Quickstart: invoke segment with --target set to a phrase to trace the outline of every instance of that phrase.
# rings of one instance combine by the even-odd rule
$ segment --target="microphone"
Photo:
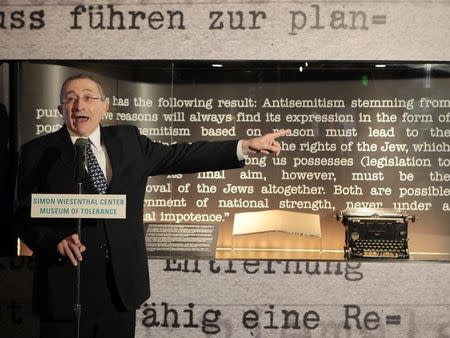
[[[74,165],[74,181],[77,183],[82,183],[85,175],[86,157],[86,150],[89,145],[89,139],[85,138],[78,138],[75,143],[74,148],[75,148]]]

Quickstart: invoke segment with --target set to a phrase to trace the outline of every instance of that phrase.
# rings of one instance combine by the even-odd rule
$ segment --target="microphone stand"
[[[85,176],[86,154],[86,149],[89,144],[88,139],[84,138],[79,138],[75,143],[75,157],[74,180],[77,185],[77,192],[80,196],[82,194],[82,190],[83,182]],[[73,306],[73,311],[74,331],[73,333],[75,338],[80,338],[80,328],[81,312],[80,291],[81,279],[80,281],[81,271],[81,262],[78,262],[76,269],[76,277],[75,286],[76,292],[75,299],[75,303]],[[76,219],[77,236],[81,242],[81,224],[82,220],[80,217]]]
[[[80,288],[81,282],[80,278],[81,274],[81,262],[78,262],[76,269],[76,281],[75,286],[76,290],[75,303],[73,306],[74,326],[74,338],[80,338],[80,325],[81,313],[80,292]],[[78,237],[81,242],[81,218],[76,218],[76,225]],[[77,186],[78,194],[82,194],[82,182],[77,182]]]

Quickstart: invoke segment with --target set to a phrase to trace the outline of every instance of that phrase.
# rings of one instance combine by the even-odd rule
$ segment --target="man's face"
[[[71,131],[78,136],[87,137],[92,134],[99,124],[103,116],[108,110],[109,105],[107,101],[102,101],[101,94],[97,85],[95,82],[89,79],[75,79],[66,84],[63,95],[63,102],[58,108],[63,117],[66,124],[70,131]]]

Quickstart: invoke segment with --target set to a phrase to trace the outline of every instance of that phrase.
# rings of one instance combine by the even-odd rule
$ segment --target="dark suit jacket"
[[[120,299],[127,309],[133,310],[150,296],[148,270],[143,225],[143,201],[148,176],[162,174],[187,173],[234,168],[244,166],[236,157],[237,141],[183,143],[169,146],[165,146],[140,135],[137,127],[127,126],[101,127],[102,142],[106,147],[112,168],[112,178],[108,192],[112,194],[127,194],[127,220],[83,220],[82,241],[87,247],[81,267],[82,301],[95,296],[95,284],[98,259],[98,241],[102,241],[102,236],[96,236],[101,230],[106,236],[109,244],[114,277]],[[22,147],[18,178],[16,219],[20,237],[33,250],[36,257],[36,268],[34,282],[34,311],[42,317],[53,319],[71,319],[74,300],[75,269],[67,259],[61,259],[56,250],[57,244],[68,235],[75,233],[75,220],[61,219],[30,219],[30,194],[35,193],[78,193],[73,179],[74,165],[74,149],[65,126],[57,132],[40,137],[29,142]],[[90,179],[86,178],[84,184],[84,193],[94,193]]]

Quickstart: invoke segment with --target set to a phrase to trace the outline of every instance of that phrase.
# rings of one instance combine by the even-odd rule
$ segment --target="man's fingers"
[[[274,132],[272,133],[272,137],[275,139],[281,137],[289,135],[291,132],[291,130],[289,129],[282,129],[284,130],[280,130],[276,132]]]
[[[70,245],[68,245],[64,247],[65,253],[65,257],[66,255],[74,266],[77,266],[78,263],[76,259],[75,258],[74,253],[73,255],[71,248],[70,250]]]
[[[67,237],[63,240],[57,245],[57,251],[63,256],[67,257],[71,262],[75,266],[77,266],[79,262],[83,260],[81,253],[85,251],[86,247],[82,245],[77,234],[75,234]]]
[[[279,154],[281,150],[280,146],[275,145],[271,145],[263,149],[261,149],[261,153],[266,154],[270,154],[275,153],[277,155]]]
[[[264,141],[260,146],[260,149],[257,149],[262,153],[266,154],[275,153],[279,153],[281,149],[281,144],[274,139],[273,137],[270,137]]]
[[[267,137],[265,141],[266,143],[265,150],[269,150],[272,152],[277,152],[277,148],[281,148],[280,144],[276,139],[280,137],[285,136],[290,134],[290,129],[285,129],[287,130],[282,130],[265,135],[267,136]]]
[[[81,243],[79,247],[79,245],[72,244],[70,245],[71,251],[76,258],[78,262],[82,261],[82,256],[80,251]]]
[[[281,147],[280,143],[275,140],[279,137],[285,136],[290,134],[290,129],[282,130],[266,134],[262,136],[246,140],[243,140],[242,146],[243,154],[248,155],[259,153],[268,154],[274,153],[278,155],[281,151]]]
[[[65,256],[64,248],[63,247],[63,243],[65,240],[62,242],[60,242],[57,246],[57,251],[63,256]]]
[[[281,146],[278,142],[274,141],[270,141],[266,143],[264,142],[262,143],[256,147],[250,147],[248,151],[252,154],[258,153],[267,154],[267,155],[273,153],[279,154],[280,150],[281,150]]]
[[[75,235],[72,235],[73,243],[77,248],[77,249],[79,252],[83,252],[87,249],[86,248],[81,242],[77,234],[73,234]]]
[[[76,246],[81,246],[81,243],[79,239],[78,234],[74,234],[69,237],[72,239],[73,244],[78,245]]]

